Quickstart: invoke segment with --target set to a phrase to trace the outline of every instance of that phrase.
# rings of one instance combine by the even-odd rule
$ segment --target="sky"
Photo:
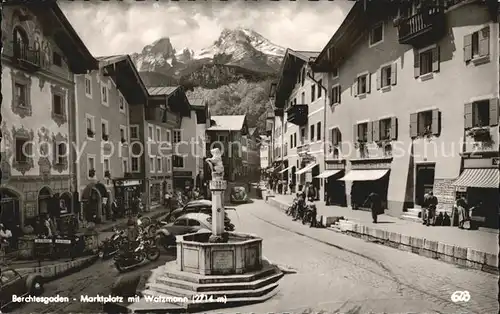
[[[272,42],[283,47],[297,50],[320,51],[332,36],[347,14],[353,2],[345,0],[321,0],[313,2],[304,0],[292,1],[249,0],[209,1],[200,0],[194,1],[181,0],[177,2],[165,1],[150,1],[138,2],[125,0],[120,2],[116,1],[105,2],[101,1],[91,2],[76,1],[72,2],[65,1],[60,3],[61,8],[92,54],[96,56],[133,53],[142,51],[143,47],[163,37],[169,37],[174,48],[179,51],[186,47],[196,51],[210,46],[219,36],[223,29],[241,27],[253,29]]]

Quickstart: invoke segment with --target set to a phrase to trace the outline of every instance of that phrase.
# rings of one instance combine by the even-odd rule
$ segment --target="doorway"
[[[421,165],[416,165],[416,171],[415,194],[415,204],[422,206],[423,204],[425,194],[433,189],[435,172],[435,164],[423,164]]]

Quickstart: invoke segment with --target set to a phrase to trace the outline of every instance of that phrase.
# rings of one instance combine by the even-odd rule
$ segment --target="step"
[[[188,309],[202,308],[204,310],[208,310],[208,308],[220,308],[234,306],[240,306],[250,304],[263,302],[273,297],[278,293],[278,289],[274,289],[261,296],[253,297],[229,298],[228,297],[225,303],[212,303],[208,304],[204,303],[183,303],[179,305],[172,303],[156,303],[148,302],[143,298],[138,302],[132,304],[127,307],[128,311],[133,313],[164,314],[175,313],[180,312],[184,313]],[[150,295],[168,297],[171,295],[158,293],[151,291]]]
[[[221,297],[230,298],[255,297],[261,296],[272,290],[278,287],[278,283],[272,283],[254,290],[238,290],[216,291],[206,291],[201,294],[203,294],[215,298]],[[156,283],[152,283],[148,285],[148,290],[159,292],[166,295],[170,295],[178,297],[186,297],[190,298],[195,295],[199,294],[197,292],[178,288],[172,287],[165,285]]]
[[[179,288],[196,292],[213,291],[241,290],[251,290],[259,288],[264,286],[268,284],[276,282],[283,277],[283,273],[278,270],[275,274],[252,281],[248,282],[223,283],[200,284],[171,278],[166,276],[162,276],[156,279],[156,283],[167,285],[172,287]]]
[[[176,267],[175,262],[166,264],[164,276],[174,279],[190,282],[201,284],[222,283],[227,283],[250,282],[270,275],[276,272],[277,268],[263,260],[263,267],[261,270],[249,272],[244,274],[226,275],[213,275],[205,276],[198,274],[191,273],[180,271]]]

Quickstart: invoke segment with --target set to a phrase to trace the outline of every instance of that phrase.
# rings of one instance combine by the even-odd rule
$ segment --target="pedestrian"
[[[377,223],[378,214],[379,215],[383,213],[383,211],[380,196],[375,192],[371,192],[368,196],[363,205],[363,207],[369,205],[371,212],[373,223]]]
[[[293,189],[293,185],[292,181],[290,181],[289,186],[290,195],[291,194],[293,194],[293,190],[292,187]]]
[[[464,223],[469,220],[469,216],[467,203],[465,199],[462,197],[458,199],[457,200],[455,205],[458,212],[458,228],[460,229],[464,229]]]
[[[195,182],[195,187],[199,189],[203,188],[202,187],[202,173],[200,170],[196,177]]]
[[[112,217],[112,221],[116,221],[116,220],[118,213],[118,205],[116,199],[114,199],[111,205]]]
[[[314,200],[316,199],[317,195],[316,189],[314,185],[310,182],[308,182],[307,185],[308,186],[307,195],[308,198],[312,198]]]
[[[424,208],[426,212],[425,219],[423,222],[426,226],[433,225],[434,225],[435,220],[436,216],[436,210],[438,202],[437,197],[433,196],[433,192],[431,189],[424,198]]]

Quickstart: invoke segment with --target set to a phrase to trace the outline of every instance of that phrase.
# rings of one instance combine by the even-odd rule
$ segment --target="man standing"
[[[363,206],[367,206],[369,202],[369,204],[371,211],[373,222],[373,223],[377,223],[377,221],[378,215],[382,214],[383,211],[380,196],[375,192],[371,192],[368,196]]]
[[[429,227],[430,224],[434,225],[435,218],[436,214],[436,210],[438,202],[437,197],[433,196],[433,192],[431,189],[424,197],[424,202],[425,218],[422,223]]]

